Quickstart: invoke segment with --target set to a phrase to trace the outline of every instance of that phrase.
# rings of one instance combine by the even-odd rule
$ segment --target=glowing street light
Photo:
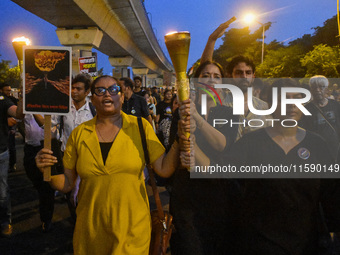
[[[249,13],[245,15],[243,20],[246,24],[250,24],[255,22],[259,23],[262,27],[263,28],[262,39],[262,50],[261,63],[263,63],[264,57],[264,46],[265,30],[265,24],[262,23],[257,20],[255,15],[251,13]]]
[[[244,20],[245,23],[249,24],[253,23],[256,19],[255,15],[251,13],[249,13],[245,15],[243,20]]]

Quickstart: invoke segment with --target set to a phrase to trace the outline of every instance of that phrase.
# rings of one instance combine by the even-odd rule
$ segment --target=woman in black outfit
[[[233,197],[234,207],[232,221],[233,234],[230,240],[232,244],[231,254],[255,254],[278,255],[285,254],[310,255],[324,254],[321,250],[326,247],[320,247],[321,241],[330,240],[329,232],[336,232],[340,230],[340,211],[339,180],[335,179],[338,174],[334,173],[333,179],[322,179],[320,175],[306,173],[299,175],[286,173],[282,175],[275,173],[269,178],[261,179],[268,175],[251,179],[240,179],[237,183],[239,193]],[[294,121],[284,123],[292,127],[283,127],[280,122],[285,119],[299,121],[303,113],[294,105],[288,103],[286,115],[281,115],[281,97],[279,93],[277,110],[273,114],[273,119],[277,119],[272,127],[258,130],[245,135],[232,147],[231,152],[227,155],[229,162],[233,161],[237,166],[294,166],[299,171],[299,166],[306,166],[312,167],[318,164],[329,167],[333,162],[331,156],[323,139],[319,136],[294,125]],[[298,87],[298,83],[289,78],[276,80],[272,87],[277,87],[279,92],[285,87]],[[291,99],[303,97],[300,93],[287,93],[287,98]],[[269,95],[269,105],[273,101]]]
[[[202,172],[202,179],[194,178],[190,178],[190,172],[177,169],[171,178],[170,185],[170,211],[174,218],[174,223],[176,230],[171,239],[171,252],[173,255],[180,254],[190,255],[209,254],[223,254],[227,247],[226,237],[227,235],[228,218],[225,213],[228,212],[227,189],[226,180],[218,179],[205,179],[205,174]],[[195,88],[196,96],[195,104],[191,103],[191,124],[192,132],[191,137],[195,137],[194,142],[196,166],[207,166],[221,164],[222,153],[235,141],[237,132],[237,127],[231,127],[228,125],[220,125],[213,128],[213,119],[233,119],[234,122],[238,121],[238,117],[232,115],[232,108],[217,104],[208,96],[207,99],[207,114],[202,116],[200,104],[201,94],[206,92],[202,89],[209,90],[213,94],[209,87],[214,85],[222,83],[223,71],[219,64],[208,61],[199,66],[193,78],[199,78]],[[176,132],[178,117],[175,112],[172,127],[170,141],[172,141]],[[185,103],[182,107],[187,107],[189,112],[189,105]]]

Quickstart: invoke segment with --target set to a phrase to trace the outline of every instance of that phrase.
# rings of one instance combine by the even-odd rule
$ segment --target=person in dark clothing
[[[54,209],[55,194],[55,190],[50,187],[49,183],[43,180],[43,175],[37,167],[35,160],[36,154],[44,147],[41,143],[44,139],[44,116],[37,114],[26,114],[24,119],[25,129],[24,161],[23,161],[26,174],[32,183],[35,189],[37,190],[39,198],[39,209],[40,219],[42,224],[41,228],[44,233],[46,233],[50,231],[52,227],[52,221]],[[56,127],[58,123],[57,121],[57,117],[53,114],[51,123],[52,125],[52,134],[56,135],[57,129]]]
[[[161,98],[158,92],[158,88],[157,87],[153,87],[152,90],[152,95],[156,100],[157,102],[155,103],[156,105],[161,102]]]
[[[12,117],[8,117],[9,134],[8,139],[8,146],[10,158],[9,161],[9,172],[12,172],[16,170],[16,156],[15,137],[16,129],[17,125],[17,121],[16,119]],[[12,101],[14,105],[18,105],[18,99],[12,96],[11,93],[11,86],[8,84],[3,84],[1,89],[0,90],[0,91]]]
[[[167,118],[171,118],[172,114],[171,107],[171,103],[172,95],[171,90],[167,89],[164,92],[164,100],[158,103],[156,107],[156,112],[157,112],[155,124],[156,124],[156,129],[158,132],[159,127],[164,119]]]
[[[134,80],[134,86],[133,93],[134,93],[140,96],[143,96],[144,89],[142,88],[143,82],[141,77],[139,76],[135,76],[133,80]]]
[[[340,105],[337,101],[327,98],[326,93],[328,86],[329,82],[327,78],[323,76],[315,76],[310,79],[310,90],[314,100],[306,105],[306,109],[313,115],[303,117],[300,122],[300,126],[306,129],[314,132],[318,134],[324,138],[328,145],[330,151],[332,155],[335,160],[339,160],[338,156],[339,154],[340,130]]]
[[[169,110],[167,106],[164,110],[161,105],[166,106],[164,105],[162,103],[158,109],[162,111],[161,115],[167,116],[162,119],[162,120],[158,126],[157,135],[157,136],[163,145],[166,149],[169,147],[169,141],[171,125],[173,118],[173,113],[178,107],[178,101],[177,96],[176,94],[172,96],[170,103],[170,108]]]
[[[231,200],[232,213],[230,214],[233,235],[229,236],[231,245],[229,254],[261,254],[272,255],[295,254],[318,255],[323,247],[319,246],[323,237],[330,242],[330,232],[338,232],[340,228],[340,188],[338,179],[321,179],[319,174],[313,178],[308,174],[295,176],[285,172],[283,179],[281,174],[277,174],[277,178],[271,176],[264,179],[260,178],[232,180],[235,192]],[[328,151],[327,145],[321,137],[301,128],[296,125],[282,126],[280,122],[284,119],[289,119],[297,121],[301,118],[302,112],[298,107],[292,104],[287,104],[287,115],[282,115],[279,107],[273,114],[273,118],[281,121],[274,122],[273,126],[258,130],[245,135],[236,143],[232,147],[230,152],[224,156],[228,163],[233,162],[240,170],[240,166],[285,166],[316,165],[331,166],[334,162]],[[281,79],[274,82],[273,86],[279,90],[283,87],[296,87],[300,86],[292,79]],[[287,93],[287,99],[302,98],[300,93]],[[326,220],[321,216],[321,207]],[[278,95],[278,105],[280,105],[280,95]],[[269,104],[272,100],[269,95]]]
[[[156,107],[154,103],[154,99],[151,95],[151,92],[149,91],[144,91],[143,93],[143,97],[144,97],[147,103],[147,106],[149,110],[149,113],[152,118],[152,125],[155,132],[156,132],[155,125],[154,121],[156,117]]]
[[[22,109],[22,99],[18,103],[18,107],[14,105],[12,101],[0,92],[0,226],[1,236],[10,237],[13,231],[11,224],[11,208],[9,188],[7,180],[8,180],[9,161],[8,142],[8,116],[14,117],[19,119],[23,118]],[[0,84],[0,89],[2,89],[5,84]]]
[[[133,81],[129,78],[120,78],[119,81],[122,88],[122,92],[124,93],[124,102],[122,106],[122,110],[124,113],[138,117],[142,117],[148,120],[151,125],[152,125],[152,117],[150,116],[146,101],[144,97],[138,95],[133,92]]]
[[[179,168],[175,172],[170,181],[170,211],[173,216],[173,220],[176,230],[171,239],[171,254],[186,254],[190,255],[211,254],[224,254],[228,249],[228,238],[230,229],[226,212],[229,212],[229,205],[228,198],[221,194],[225,194],[227,189],[226,180],[220,179],[214,179],[192,178],[190,172]],[[208,166],[220,163],[224,151],[236,140],[237,130],[237,126],[231,127],[227,125],[217,125],[214,129],[213,124],[214,119],[231,119],[238,122],[238,117],[232,115],[232,108],[221,105],[215,105],[211,98],[207,103],[207,115],[199,115],[199,109],[202,90],[202,86],[198,83],[195,91],[197,95],[195,95],[196,99],[191,108],[186,104],[180,107],[187,107],[191,114],[191,120],[193,129],[190,137],[195,140],[194,144],[196,165]],[[213,62],[207,61],[199,66],[194,77],[199,78],[199,82],[211,85],[222,83],[223,70],[219,65]],[[174,133],[180,117],[175,113],[172,125],[170,137],[170,141],[173,141]]]

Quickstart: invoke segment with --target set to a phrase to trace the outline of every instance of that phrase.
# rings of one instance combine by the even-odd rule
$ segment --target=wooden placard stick
[[[45,115],[44,118],[44,148],[51,150],[51,115]],[[44,181],[50,181],[51,179],[51,167],[46,167],[45,169],[44,167],[43,177]]]

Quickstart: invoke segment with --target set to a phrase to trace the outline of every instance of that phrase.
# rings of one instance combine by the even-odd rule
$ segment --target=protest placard
[[[70,94],[71,90],[71,79],[70,79],[72,71],[71,60],[71,47],[55,47],[33,46],[26,46],[23,48],[24,54],[24,58],[23,71],[24,75],[23,88],[24,94],[23,92],[24,113],[39,114],[47,114],[64,115],[69,112],[70,108],[71,100]]]
[[[79,60],[79,69],[80,73],[86,73],[95,78],[98,76],[97,67],[97,61],[96,56],[92,56],[90,57],[80,57]]]

